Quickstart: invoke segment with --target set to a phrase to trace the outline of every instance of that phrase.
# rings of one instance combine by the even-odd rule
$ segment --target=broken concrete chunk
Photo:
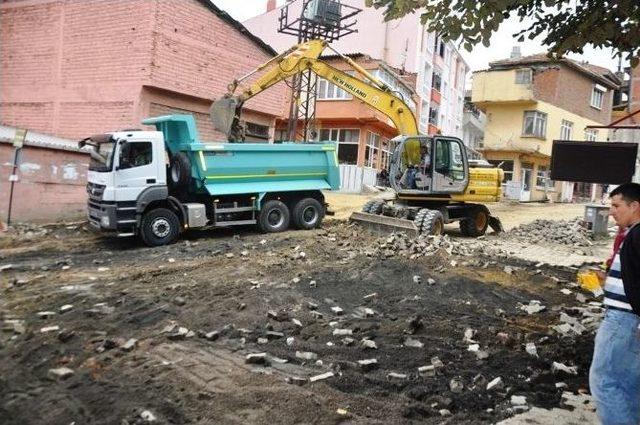
[[[427,281],[428,285],[432,286],[436,284],[436,283],[435,279],[431,278],[428,278]]]
[[[459,393],[463,391],[464,389],[464,385],[461,378],[454,378],[450,380],[449,386],[451,391],[455,393]]]
[[[408,338],[404,341],[404,345],[405,347],[418,348],[423,348],[424,346],[424,344],[420,341],[415,339],[409,338]]]
[[[286,344],[289,346],[293,345],[294,341],[294,337],[287,337],[286,340]]]
[[[334,329],[332,333],[335,336],[343,336],[352,335],[353,333],[354,332],[350,329]]]
[[[413,282],[416,284],[421,284],[422,282],[422,278],[418,275],[414,275],[413,278]]]
[[[290,376],[286,378],[286,382],[290,384],[301,386],[305,384],[308,380],[307,379],[303,377],[294,376]]]
[[[369,294],[362,297],[366,300],[374,298],[378,296],[378,293],[373,293]]]
[[[348,346],[352,345],[355,341],[354,339],[349,337],[346,337],[342,339],[342,341],[343,345]]]
[[[451,416],[452,414],[450,410],[446,409],[440,409],[439,412],[440,415],[444,417],[445,416]]]
[[[289,320],[289,316],[287,312],[283,310],[278,311],[278,312],[271,310],[267,311],[267,316],[271,319],[282,322],[285,321]]]
[[[435,376],[435,371],[436,367],[433,365],[427,365],[418,368],[418,372],[420,376],[426,377]]]
[[[148,410],[144,410],[146,411],[142,411],[140,414],[141,419],[147,422],[155,422],[157,419],[155,415],[151,412]]]
[[[35,314],[41,319],[47,319],[52,317],[56,315],[56,313],[52,311],[42,311]]]
[[[555,373],[562,372],[567,373],[565,374],[577,375],[577,366],[568,366],[562,363],[557,362],[553,362],[551,370]]]
[[[331,306],[331,310],[334,314],[338,315],[342,315],[344,313],[343,309],[337,306],[333,306],[332,308]]]
[[[256,353],[248,354],[245,358],[245,363],[250,364],[252,364],[267,365],[268,363],[267,353],[263,352],[261,353]]]
[[[537,357],[538,357],[537,349],[534,343],[530,342],[525,345],[525,351],[532,356]]]
[[[59,310],[60,313],[64,313],[73,309],[73,305],[69,304],[67,304],[60,307]]]
[[[361,370],[365,372],[371,371],[371,370],[375,369],[378,365],[377,359],[373,358],[373,359],[358,360],[358,364],[359,365]]]
[[[391,372],[387,374],[387,378],[390,380],[403,380],[407,379],[407,375],[405,374]]]
[[[284,338],[285,334],[281,332],[271,331],[267,331],[266,334],[266,338],[270,339],[268,340],[279,339]]]
[[[524,396],[512,395],[510,401],[513,406],[522,406],[527,404],[526,397]]]
[[[269,341],[269,339],[264,337],[261,337],[257,338],[257,343],[261,345],[267,344]]]
[[[205,334],[205,339],[210,340],[208,341],[213,341],[219,338],[220,334],[218,331],[212,331]]]
[[[313,376],[309,378],[309,382],[314,382],[330,378],[334,376],[334,373],[332,372],[327,372],[319,375]]]
[[[296,358],[308,361],[316,360],[319,356],[315,353],[311,352],[306,352],[296,351],[295,356]]]
[[[59,368],[50,369],[47,375],[49,379],[56,380],[63,380],[67,379],[72,376],[73,376],[74,372],[73,370],[66,367],[61,367]]]
[[[501,389],[505,386],[501,377],[497,377],[487,384],[487,388],[486,386],[487,391],[489,391]]]
[[[303,327],[303,325],[301,321],[297,319],[293,318],[292,321],[293,324],[299,327]]]
[[[473,339],[473,338],[476,333],[476,332],[474,329],[470,328],[466,328],[464,334],[464,336],[463,341],[471,343],[475,343],[478,342]]]
[[[377,345],[376,345],[375,341],[368,339],[362,339],[361,344],[365,349],[377,349]]]
[[[542,311],[546,310],[546,307],[541,304],[540,301],[535,300],[531,300],[529,304],[520,306],[520,309],[526,312],[530,315],[538,313]]]
[[[45,333],[53,331],[57,331],[60,329],[58,325],[54,325],[52,326],[44,327],[40,329],[41,334],[42,333]]]
[[[137,343],[138,340],[134,338],[130,338],[122,345],[121,349],[124,351],[131,351],[136,347]]]
[[[436,356],[435,356],[431,358],[431,362],[434,367],[436,368],[440,368],[444,367],[444,363]]]

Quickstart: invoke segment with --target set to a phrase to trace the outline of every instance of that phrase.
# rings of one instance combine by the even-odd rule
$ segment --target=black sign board
[[[554,140],[552,149],[551,164],[551,180],[607,184],[619,184],[631,182],[635,171],[638,148],[638,144],[632,143],[569,141]]]

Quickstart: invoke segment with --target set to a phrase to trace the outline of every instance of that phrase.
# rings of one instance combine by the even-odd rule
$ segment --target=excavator
[[[227,135],[230,142],[243,141],[244,135],[241,111],[245,102],[277,83],[299,74],[310,71],[332,83],[386,116],[392,121],[400,134],[390,141],[392,150],[388,172],[390,185],[395,193],[394,199],[386,200],[375,199],[366,203],[361,212],[352,213],[350,220],[383,231],[400,231],[412,235],[426,234],[435,235],[442,234],[446,223],[458,222],[462,235],[474,237],[484,235],[489,226],[496,232],[502,231],[500,220],[492,215],[484,204],[499,201],[502,193],[503,171],[490,165],[487,161],[469,158],[468,150],[460,139],[441,135],[429,136],[420,134],[415,116],[400,94],[349,58],[332,49],[326,41],[314,39],[294,46],[229,85],[227,94],[212,103],[210,115],[215,127]],[[351,75],[328,64],[319,57],[327,47],[347,62],[356,73]],[[262,70],[264,75],[256,78],[239,93],[235,93],[241,83]]]

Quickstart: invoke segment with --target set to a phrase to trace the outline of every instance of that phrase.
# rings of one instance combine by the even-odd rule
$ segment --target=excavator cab
[[[465,148],[461,140],[453,137],[405,136],[398,136],[392,140],[393,152],[390,163],[389,178],[391,186],[399,195],[450,194],[459,194],[464,192],[469,182],[469,165]]]

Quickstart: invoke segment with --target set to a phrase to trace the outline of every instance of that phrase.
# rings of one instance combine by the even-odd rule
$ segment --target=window
[[[321,78],[318,78],[317,87],[317,100],[349,100],[353,97],[347,92],[339,88],[325,79]],[[348,71],[347,74],[352,75],[354,74],[354,71]]]
[[[442,139],[438,139],[436,145],[435,171],[441,174],[449,176],[454,180],[460,181],[464,179],[464,167],[462,149],[461,145],[457,141]]]
[[[425,61],[423,72],[422,85],[422,91],[424,96],[427,97],[431,94],[430,93],[432,82],[431,77],[432,79],[432,69],[431,65],[427,62]]]
[[[127,142],[121,146],[121,149],[119,159],[119,168],[124,169],[143,166],[146,165],[151,164],[152,160],[152,142]]]
[[[602,109],[604,94],[607,90],[603,87],[598,85],[595,85],[592,90],[591,99],[591,106],[598,109]]]
[[[523,136],[530,136],[544,138],[546,134],[546,126],[547,114],[542,112],[534,111],[525,111],[524,115]]]
[[[537,188],[541,188],[543,189],[547,187],[546,185],[549,184],[548,175],[548,166],[538,165],[536,177],[536,186]]]
[[[322,129],[320,132],[320,141],[334,141],[338,142],[338,162],[344,164],[357,164],[359,137],[359,129]]]
[[[422,100],[421,104],[420,119],[420,124],[426,127],[429,121],[429,102]]]
[[[274,131],[274,142],[279,142],[286,141],[288,138],[288,130],[284,129],[279,129]]]
[[[561,126],[560,139],[563,140],[571,140],[572,137],[572,133],[573,123],[569,121],[563,119],[561,122]]]
[[[377,78],[389,86],[396,96],[399,96],[415,113],[416,105],[412,98],[412,92],[406,88],[404,84],[402,84],[398,78],[390,72],[382,68],[377,68],[373,73]]]
[[[497,167],[502,169],[504,173],[503,183],[513,180],[513,176],[514,160],[502,160],[488,160],[488,162]]]
[[[250,122],[246,122],[246,135],[249,141],[269,141],[269,126],[254,123]]]
[[[532,74],[530,69],[525,69],[521,70],[517,70],[516,73],[516,84],[527,85],[527,84],[531,84],[532,78]]]
[[[585,139],[588,141],[597,141],[598,131],[593,129],[588,129],[586,130],[585,131]]]
[[[442,81],[441,76],[439,71],[435,71],[433,72],[432,83],[432,88],[438,91],[439,92],[441,91],[441,87]]]
[[[380,146],[380,136],[377,134],[368,131],[367,144],[365,151],[365,158],[366,166],[372,168],[377,168],[377,162],[379,154]]]
[[[389,146],[389,140],[381,136],[380,164],[380,169],[385,170],[387,170],[389,166],[389,159],[391,155],[391,152]]]
[[[429,109],[429,118],[428,122],[433,125],[437,127],[438,125],[438,118],[439,114],[438,107],[435,106]]]

